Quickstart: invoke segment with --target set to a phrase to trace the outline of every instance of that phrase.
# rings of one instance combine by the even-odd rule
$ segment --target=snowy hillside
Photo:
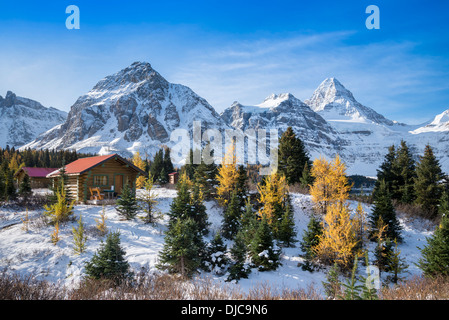
[[[102,238],[94,232],[95,221],[102,211],[102,206],[86,205],[77,205],[74,210],[77,218],[81,215],[86,227],[88,236],[86,252],[79,255],[73,253],[73,244],[72,227],[77,225],[75,221],[61,226],[60,232],[61,240],[54,246],[50,240],[50,235],[54,228],[43,224],[40,218],[42,211],[29,211],[31,221],[28,233],[24,231],[21,219],[24,219],[25,212],[2,208],[0,212],[0,267],[25,275],[34,275],[38,278],[71,286],[76,285],[83,276],[84,262],[89,261],[100,245]],[[122,247],[126,250],[126,258],[136,272],[143,268],[157,272],[155,268],[158,253],[162,248],[168,219],[166,215],[155,227],[145,224],[139,219],[130,221],[122,220],[117,214],[114,206],[105,206],[106,222],[109,231],[120,231]],[[235,286],[245,292],[256,286],[263,284],[279,289],[286,288],[294,289],[307,288],[310,284],[322,291],[322,282],[325,278],[325,270],[313,272],[303,271],[297,264],[303,260],[299,257],[300,249],[296,248],[284,248],[281,259],[282,265],[276,271],[262,272],[253,269],[248,279],[243,279],[237,284],[224,283],[226,276],[215,276],[205,272],[197,277],[212,276],[218,285]],[[425,238],[431,234],[432,227],[418,221],[407,221],[399,215],[403,229],[404,243],[400,245],[401,254],[409,265],[407,277],[422,273],[414,264],[420,257],[420,252],[416,247],[423,247],[426,243]],[[292,203],[294,207],[294,215],[298,239],[302,238],[303,233],[307,226],[311,209],[311,201],[310,196],[299,194],[292,194]],[[158,210],[166,214],[177,191],[158,187],[155,191],[158,195]],[[211,234],[221,226],[221,209],[213,202],[205,202],[209,217]],[[364,206],[365,211],[369,212],[370,206]],[[227,241],[228,250],[233,244]],[[211,235],[206,240],[211,241]],[[355,207],[357,203],[351,203]]]

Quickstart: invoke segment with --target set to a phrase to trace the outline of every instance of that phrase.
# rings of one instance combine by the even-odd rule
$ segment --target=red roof
[[[26,172],[29,177],[40,178],[44,178],[50,173],[56,170],[59,170],[56,168],[45,168],[27,167],[23,167],[20,169],[22,169]]]
[[[109,155],[97,156],[92,157],[82,158],[77,160],[70,163],[65,166],[66,174],[68,175],[75,174],[80,174],[114,157],[116,157],[138,171],[144,172],[116,154]],[[56,169],[51,173],[47,176],[55,176],[59,175],[60,169]]]

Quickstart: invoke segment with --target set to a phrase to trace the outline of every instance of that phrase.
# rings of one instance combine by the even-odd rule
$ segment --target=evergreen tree
[[[247,258],[247,246],[245,240],[245,234],[241,229],[237,234],[235,238],[234,244],[230,251],[231,255],[232,261],[229,268],[229,275],[226,281],[238,281],[243,278],[247,278],[251,271],[250,265],[246,262]]]
[[[199,232],[203,235],[207,235],[209,231],[208,232],[208,228],[210,224],[208,221],[208,217],[204,203],[204,200],[202,192],[200,188],[197,184],[193,184],[191,193],[190,202],[190,211],[189,215],[197,224]]]
[[[300,185],[304,188],[309,189],[312,184],[313,184],[314,180],[313,176],[312,176],[309,162],[306,162],[303,169],[301,178],[300,179]]]
[[[133,219],[136,216],[138,208],[137,201],[135,196],[135,192],[129,187],[127,183],[126,183],[123,188],[121,196],[116,201],[117,205],[116,209],[118,213],[126,219],[129,220]]]
[[[418,261],[418,266],[423,272],[425,276],[435,277],[436,276],[449,276],[449,219],[448,215],[443,215],[439,226],[435,230],[433,235],[427,238],[427,245],[421,250],[422,258]]]
[[[320,238],[323,233],[323,227],[321,222],[313,215],[312,215],[307,226],[307,230],[304,233],[302,239],[300,243],[300,248],[306,261],[302,266],[303,270],[311,271],[313,270],[311,262],[316,256],[314,248],[318,245]]]
[[[159,180],[161,176],[162,169],[164,168],[163,155],[163,150],[161,149],[159,150],[158,150],[154,156],[153,160],[150,165],[150,172],[152,176],[155,181],[159,181]]]
[[[443,190],[440,182],[443,177],[443,173],[430,145],[426,145],[423,158],[422,156],[416,167],[416,177],[414,187],[416,195],[415,203],[421,206],[421,208],[427,212],[431,218],[435,218],[438,214],[438,207]]]
[[[246,246],[249,246],[254,236],[256,229],[257,231],[258,222],[257,217],[253,209],[249,198],[247,198],[245,206],[245,210],[242,215],[240,221],[240,230],[243,234],[244,240]]]
[[[275,270],[280,264],[280,251],[278,247],[274,244],[272,233],[266,217],[262,217],[262,221],[260,222],[250,246],[250,250],[251,260],[253,264],[257,267],[259,271],[266,271]]]
[[[158,180],[161,185],[165,185],[168,181],[168,174],[165,168],[163,166],[162,169],[160,173],[159,172],[159,176]]]
[[[226,255],[227,247],[224,243],[222,238],[219,232],[217,232],[214,237],[209,246],[207,250],[207,263],[210,271],[217,275],[223,275],[226,271],[226,269],[229,263],[229,259]]]
[[[3,172],[4,176],[4,181],[5,185],[4,192],[4,198],[7,200],[15,200],[17,196],[16,187],[15,189],[14,182],[13,173],[10,169],[6,167]]]
[[[199,185],[203,193],[206,200],[210,200],[214,198],[216,193],[216,189],[217,183],[216,175],[218,170],[216,164],[213,162],[207,165],[203,160],[196,168],[194,175],[193,173],[195,183]]]
[[[326,281],[322,282],[325,292],[327,299],[332,300],[336,299],[341,293],[341,283],[339,278],[340,272],[339,264],[335,263],[333,265],[327,273],[326,276]]]
[[[305,149],[305,147],[301,139],[298,138],[291,127],[288,127],[286,131],[282,135],[279,141],[278,158],[278,169],[279,173],[285,175],[289,185],[300,182],[300,178],[304,169],[305,164],[308,163],[310,166],[310,160]]]
[[[283,246],[287,247],[291,247],[297,242],[296,237],[296,233],[292,207],[288,199],[283,215],[278,223],[277,233],[275,237],[281,242]]]
[[[238,167],[237,174],[236,191],[239,203],[240,208],[244,208],[245,206],[246,199],[248,194],[248,186],[247,188],[248,175],[246,169],[244,165],[239,165]]]
[[[404,279],[400,275],[405,272],[405,270],[409,267],[406,263],[404,258],[400,257],[400,255],[401,251],[399,250],[397,241],[395,241],[395,247],[390,253],[388,257],[389,264],[388,266],[388,270],[393,274],[387,278],[389,280],[395,284]]]
[[[378,231],[377,224],[380,218],[388,227],[386,233],[386,238],[392,240],[396,239],[398,242],[402,242],[401,229],[402,229],[398,220],[396,214],[392,201],[385,182],[381,181],[374,200],[374,207],[369,217],[369,223],[371,230],[371,235]]]
[[[445,189],[444,189],[441,196],[439,204],[438,211],[440,217],[444,215],[449,215],[449,190]]]
[[[189,277],[202,265],[204,257],[200,254],[204,252],[204,244],[198,230],[196,222],[190,218],[182,219],[177,217],[176,221],[170,224],[164,239],[164,246],[159,256],[160,263],[156,266],[160,269],[166,270],[172,273],[179,273],[183,277]]]
[[[117,284],[119,284],[124,280],[132,278],[132,273],[130,270],[130,266],[128,262],[125,258],[126,253],[122,248],[120,242],[120,232],[114,232],[107,235],[106,243],[101,242],[99,250],[94,255],[91,260],[86,263],[85,268],[85,272],[88,278],[99,279],[108,279],[113,281]]]
[[[375,184],[375,187],[373,191],[373,195],[374,197],[379,187],[380,181],[385,181],[388,191],[393,197],[398,191],[398,178],[396,174],[395,163],[396,158],[396,154],[395,145],[390,146],[383,162],[380,167],[377,171],[377,180]]]
[[[173,164],[171,160],[171,152],[170,148],[166,147],[165,147],[164,151],[165,150],[163,159],[163,163],[165,171],[167,174],[167,175],[175,171],[174,168]]]
[[[228,239],[233,239],[237,233],[240,227],[240,218],[242,214],[241,205],[240,207],[240,202],[237,195],[237,190],[233,191],[230,201],[226,207],[223,215],[222,228],[223,236]]]
[[[26,173],[25,175],[21,182],[19,186],[19,192],[18,192],[21,197],[23,197],[23,201],[26,203],[28,200],[28,199],[32,194],[32,190],[29,176]]]
[[[392,195],[393,199],[396,199],[403,203],[411,203],[415,200],[414,185],[414,181],[416,174],[415,167],[415,163],[413,159],[410,151],[405,141],[402,139],[400,147],[397,151],[397,156],[396,156],[394,169],[395,173],[398,178],[398,185],[397,189],[398,193]]]
[[[189,181],[186,174],[183,174],[180,178],[177,184],[177,196],[173,200],[170,207],[169,218],[170,216],[170,223],[176,222],[178,218],[185,219],[189,217],[192,209],[190,203],[190,190]]]

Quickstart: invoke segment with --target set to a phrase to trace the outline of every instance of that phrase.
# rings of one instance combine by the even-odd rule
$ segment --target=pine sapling
[[[74,246],[74,250],[75,254],[80,254],[84,252],[85,248],[85,244],[87,240],[87,237],[85,233],[84,225],[82,221],[82,217],[80,214],[80,218],[78,220],[78,226],[77,228],[73,227],[72,229]]]

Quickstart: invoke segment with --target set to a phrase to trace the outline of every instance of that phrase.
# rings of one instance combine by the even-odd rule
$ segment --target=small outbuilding
[[[26,175],[30,178],[30,184],[32,189],[41,188],[48,188],[51,184],[51,179],[47,178],[48,174],[55,171],[58,168],[48,168],[26,167],[21,167],[14,175],[15,180],[18,186],[20,184]]]
[[[86,202],[94,197],[98,198],[101,193],[101,199],[114,198],[120,195],[125,184],[128,184],[131,188],[135,188],[137,176],[146,175],[145,172],[117,154],[81,158],[65,166],[65,173],[68,178],[66,184],[67,191],[70,197],[78,202]],[[61,167],[46,176],[56,181],[61,175]]]
[[[178,172],[175,172],[168,174],[169,178],[169,183],[172,184],[176,184],[178,181]]]

